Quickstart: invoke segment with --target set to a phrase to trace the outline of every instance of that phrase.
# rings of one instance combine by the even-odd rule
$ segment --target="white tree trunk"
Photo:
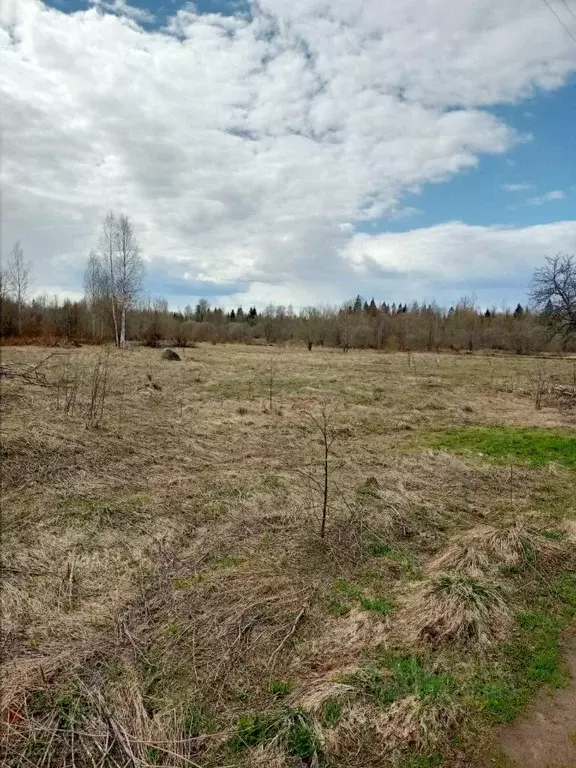
[[[126,320],[126,308],[124,304],[123,304],[121,312],[120,340],[119,346],[124,348],[125,344],[125,340]]]
[[[115,299],[113,295],[111,300],[112,308],[112,315],[113,319],[114,331],[115,342],[116,346],[120,346],[120,339],[119,334],[118,323],[116,314]]]

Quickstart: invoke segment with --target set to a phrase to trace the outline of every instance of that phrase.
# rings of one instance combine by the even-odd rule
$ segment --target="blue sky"
[[[7,0],[0,13],[0,91],[7,116],[5,132],[6,172],[3,253],[18,236],[34,266],[36,291],[80,296],[86,253],[97,245],[99,225],[108,207],[127,212],[134,220],[147,264],[146,289],[179,307],[204,295],[224,305],[338,303],[357,292],[384,300],[434,300],[450,305],[462,294],[475,295],[481,305],[522,302],[531,273],[549,252],[576,250],[576,43],[543,3],[521,0],[509,5],[493,0],[403,1],[260,0],[258,5],[203,0],[187,6],[176,0]],[[551,0],[567,26],[576,33],[576,18],[561,0]],[[576,0],[566,0],[575,15]]]
[[[383,219],[360,226],[366,232],[387,230],[402,231],[453,219],[476,225],[501,225],[514,227],[568,220],[576,216],[576,77],[570,77],[567,85],[551,93],[541,93],[516,105],[495,107],[492,111],[516,130],[524,138],[504,155],[481,157],[477,167],[464,171],[447,182],[428,186],[419,193],[405,195],[404,200],[407,207],[416,209],[412,215],[393,221]],[[563,196],[553,196],[552,200],[539,199],[554,191],[561,192]]]

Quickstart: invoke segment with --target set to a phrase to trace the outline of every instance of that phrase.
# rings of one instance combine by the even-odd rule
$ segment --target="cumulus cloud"
[[[547,202],[561,200],[565,199],[566,195],[563,190],[552,190],[547,192],[540,196],[535,196],[528,199],[527,202],[529,205],[538,206],[542,205]]]
[[[86,255],[95,240],[103,213],[112,206],[133,216],[156,285],[180,296],[180,283],[191,275],[190,286],[221,284],[222,294],[257,302],[337,300],[358,270],[353,229],[358,223],[410,214],[401,197],[475,166],[483,153],[505,153],[520,137],[486,107],[521,100],[538,88],[557,89],[576,68],[576,49],[559,26],[544,22],[546,9],[528,0],[502,4],[491,0],[387,3],[384,13],[382,0],[351,3],[347,0],[258,0],[248,13],[226,16],[198,13],[191,4],[176,11],[163,30],[143,28],[136,22],[148,21],[124,0],[100,0],[88,11],[67,14],[34,0],[4,0],[0,5],[0,89],[4,138],[4,248],[19,236],[34,265],[38,290],[77,292]]]
[[[140,23],[153,23],[156,17],[148,11],[129,4],[126,0],[89,0],[89,3],[102,11],[106,11],[114,13],[120,16],[126,17]]]
[[[551,255],[576,246],[576,221],[565,221],[525,227],[473,226],[456,221],[401,233],[385,233],[378,235],[355,234],[346,245],[346,257],[354,266],[358,280],[366,287],[376,285],[386,294],[391,288],[396,295],[406,295],[412,299],[442,297],[452,303],[460,292],[492,295],[499,290],[516,294],[518,284],[526,286],[535,268],[541,264],[545,255]]]

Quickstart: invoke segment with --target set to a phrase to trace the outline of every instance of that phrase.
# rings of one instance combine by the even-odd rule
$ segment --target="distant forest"
[[[269,306],[259,312],[254,306],[225,311],[203,299],[181,311],[171,311],[165,298],[142,298],[143,260],[130,217],[109,212],[105,218],[96,250],[89,255],[85,275],[85,297],[78,301],[45,296],[30,298],[32,279],[30,263],[26,261],[19,242],[15,243],[6,267],[0,271],[0,332],[3,343],[114,343],[120,347],[129,341],[154,346],[165,344],[183,347],[196,342],[228,343],[302,343],[311,350],[316,346],[339,348],[345,352],[352,348],[400,351],[469,351],[490,349],[522,354],[545,352],[568,353],[576,351],[576,258],[562,254],[546,259],[546,264],[535,272],[530,291],[531,308],[518,304],[515,309],[480,309],[472,299],[463,298],[450,308],[442,308],[435,304],[377,302],[358,296],[340,307],[309,306],[296,313],[290,306]]]
[[[352,348],[415,351],[470,351],[490,349],[526,354],[548,351],[556,353],[576,351],[576,341],[554,335],[551,339],[549,329],[538,314],[518,305],[514,311],[478,310],[470,300],[464,299],[446,310],[434,305],[376,303],[374,299],[368,302],[359,296],[340,308],[309,307],[296,314],[290,307],[270,306],[259,313],[254,307],[226,312],[202,299],[194,306],[187,306],[183,312],[170,310],[164,299],[136,302],[127,315],[126,340],[154,346],[164,343],[183,347],[195,342],[302,343],[311,349],[315,346],[338,347],[345,351]],[[10,296],[2,295],[0,307],[0,330],[4,343],[105,343],[114,341],[114,324],[109,302],[74,301],[43,297],[35,298],[20,305]]]

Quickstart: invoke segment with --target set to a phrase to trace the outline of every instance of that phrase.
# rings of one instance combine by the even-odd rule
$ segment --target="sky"
[[[179,0],[0,0],[1,254],[4,262],[17,238],[32,266],[34,292],[81,297],[85,263],[108,209],[131,216],[146,260],[145,293],[164,296],[175,309],[205,297],[219,306],[339,304],[357,294],[387,302],[436,301],[446,307],[467,294],[484,307],[524,303],[531,274],[547,255],[576,252],[576,0],[205,0],[184,4]]]

